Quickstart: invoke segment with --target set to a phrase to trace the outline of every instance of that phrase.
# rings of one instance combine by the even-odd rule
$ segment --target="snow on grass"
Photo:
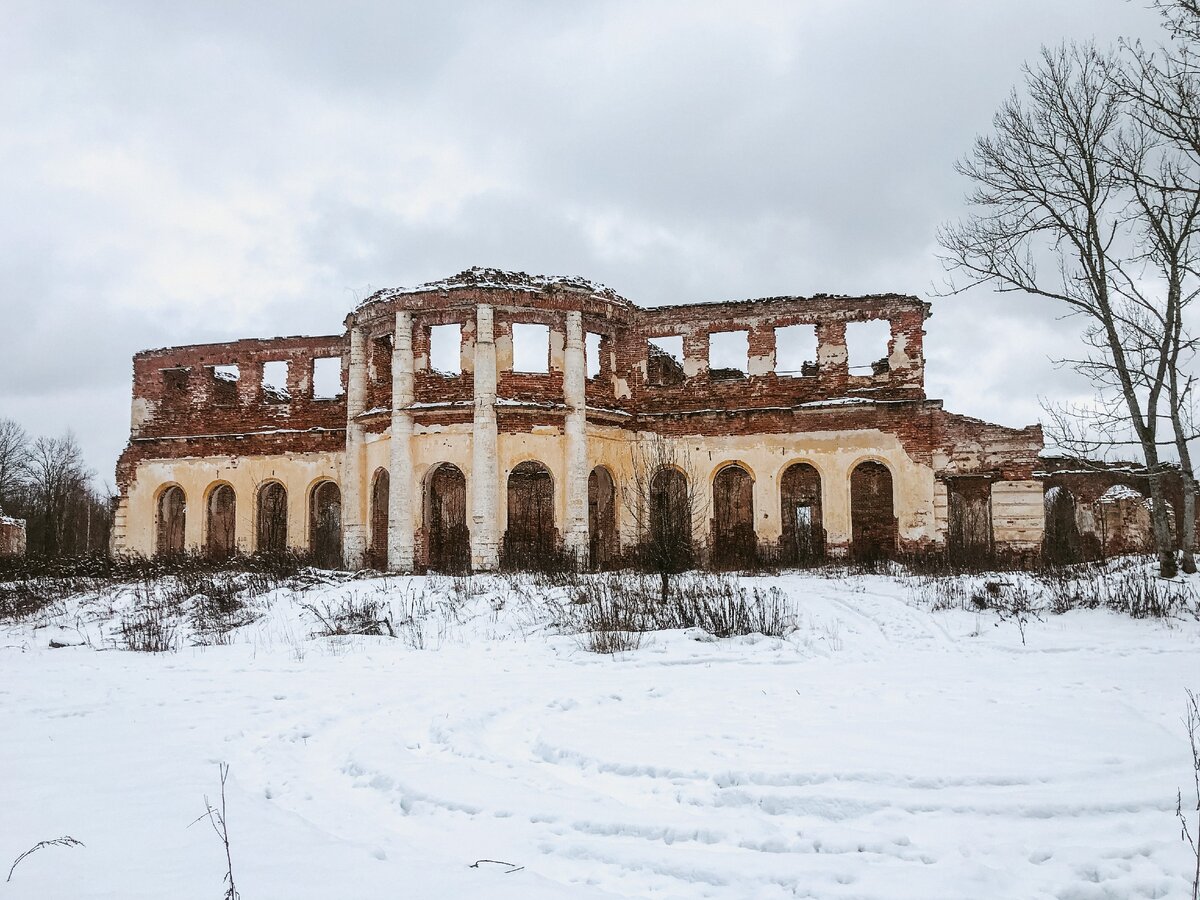
[[[1182,717],[1185,687],[1200,687],[1200,626],[1193,616],[1137,620],[1100,608],[1028,621],[1023,645],[1017,626],[974,601],[991,576],[963,580],[959,596],[929,578],[792,574],[743,580],[747,588],[779,588],[793,605],[796,628],[786,636],[698,640],[695,631],[651,632],[634,652],[598,656],[570,628],[570,591],[527,577],[310,579],[256,596],[226,645],[198,646],[188,600],[176,612],[175,653],[121,651],[119,623],[138,604],[137,587],[65,598],[39,619],[0,627],[0,864],[40,841],[70,834],[85,847],[47,847],[22,861],[2,895],[15,898],[220,897],[225,852],[205,822],[188,828],[218,791],[218,762],[229,762],[228,815],[235,878],[243,898],[586,898],[591,897],[1072,898],[1182,897],[1188,893],[1189,860],[1174,817],[1176,789],[1192,782]],[[324,619],[346,607],[371,610],[384,636],[320,636]],[[80,646],[48,650],[50,638]]]

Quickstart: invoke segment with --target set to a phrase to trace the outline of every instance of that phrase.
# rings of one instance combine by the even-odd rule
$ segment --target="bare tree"
[[[88,490],[90,475],[84,465],[81,450],[73,433],[69,431],[60,438],[39,437],[32,444],[29,457],[29,480],[33,496],[44,519],[41,538],[41,550],[47,557],[59,556],[68,546],[67,535],[68,515],[74,497]]]
[[[1182,210],[1196,208],[1200,196],[1200,54],[1200,4],[1192,0],[1156,0],[1155,5],[1164,16],[1172,41],[1152,50],[1135,41],[1124,44],[1126,65],[1115,70],[1119,86],[1139,132],[1153,136],[1160,149],[1153,166],[1141,165],[1130,173],[1133,185],[1144,206],[1156,265],[1169,288],[1181,297],[1168,324],[1171,334],[1168,364],[1167,406],[1174,435],[1174,442],[1183,476],[1184,506],[1181,536],[1184,571],[1196,572],[1195,545],[1196,480],[1188,441],[1197,437],[1191,407],[1193,377],[1183,367],[1194,358],[1195,342],[1184,330],[1184,309],[1196,295],[1197,260],[1190,246],[1191,232],[1179,221]],[[1147,196],[1156,202],[1144,205]]]
[[[1163,488],[1159,441],[1160,408],[1169,375],[1169,329],[1153,325],[1172,320],[1173,313],[1137,291],[1132,273],[1147,255],[1130,236],[1129,164],[1121,155],[1125,116],[1122,97],[1113,82],[1114,58],[1090,45],[1065,45],[1055,49],[1044,48],[1037,64],[1025,66],[1024,93],[1014,92],[992,119],[994,134],[978,138],[972,151],[957,169],[975,184],[968,198],[975,210],[969,219],[943,227],[939,232],[946,268],[967,280],[953,291],[988,283],[1000,292],[1024,292],[1056,301],[1087,320],[1086,336],[1096,355],[1074,362],[1083,372],[1104,374],[1120,402],[1121,413],[1142,453],[1150,483],[1153,532],[1161,576],[1172,577],[1176,571]]]
[[[665,603],[668,598],[671,576],[686,571],[694,566],[697,531],[706,518],[709,505],[707,493],[702,486],[703,477],[693,465],[686,444],[656,435],[641,439],[631,450],[631,476],[623,482],[624,504],[634,517],[638,539],[637,552],[639,565],[660,577],[660,598]]]
[[[14,495],[27,476],[29,449],[29,438],[25,431],[16,421],[6,418],[0,420],[0,509],[4,508],[5,501]]]

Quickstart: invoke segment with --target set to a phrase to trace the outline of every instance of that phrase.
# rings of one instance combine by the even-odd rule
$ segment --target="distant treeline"
[[[60,437],[31,437],[15,420],[0,418],[0,508],[4,514],[26,520],[28,554],[52,558],[107,551],[112,524],[115,498],[108,489],[97,486],[94,473],[85,466],[78,441],[70,430]]]

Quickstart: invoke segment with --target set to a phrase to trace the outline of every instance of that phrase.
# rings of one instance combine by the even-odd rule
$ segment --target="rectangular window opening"
[[[749,332],[744,330],[736,331],[714,332],[709,334],[709,376],[713,379],[739,378],[745,377],[748,371],[749,355]]]
[[[262,391],[264,402],[271,403],[286,403],[291,400],[287,385],[288,375],[288,361],[269,361],[263,364],[262,377]]]
[[[433,373],[450,376],[460,375],[462,371],[461,360],[462,324],[433,325],[429,329],[430,352],[429,367]]]
[[[237,385],[240,378],[240,369],[235,363],[212,366],[213,390],[214,402],[218,405],[234,405],[237,401]]]
[[[374,384],[390,384],[391,380],[392,344],[392,336],[388,334],[373,339],[371,346],[371,362],[370,369]]]
[[[846,323],[846,340],[849,371],[853,374],[861,375],[884,374],[889,370],[888,357],[888,347],[891,335],[891,325],[888,320],[875,320]]]
[[[177,398],[187,394],[189,387],[189,371],[185,368],[170,368],[162,370],[164,392],[168,398]]]
[[[775,373],[781,376],[813,376],[817,374],[817,351],[818,343],[815,324],[799,324],[775,328],[776,346]]]
[[[313,400],[326,400],[335,399],[342,396],[341,357],[328,357],[313,359]]]
[[[588,332],[585,336],[585,349],[586,371],[587,378],[591,379],[599,376],[601,369],[601,348],[602,336],[596,333]]]
[[[647,379],[651,386],[669,386],[682,384],[685,379],[683,364],[684,356],[682,336],[650,337],[647,342],[648,346]]]
[[[516,323],[512,325],[513,349],[513,364],[512,371],[521,373],[544,374],[549,372],[549,326],[545,325]]]

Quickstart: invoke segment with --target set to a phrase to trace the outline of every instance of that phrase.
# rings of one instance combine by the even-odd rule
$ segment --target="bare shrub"
[[[170,652],[178,649],[179,644],[177,618],[167,604],[155,601],[140,603],[132,610],[121,617],[116,631],[123,649],[139,652]]]
[[[220,780],[220,807],[215,807],[205,795],[204,799],[206,812],[190,824],[207,819],[223,846],[226,862],[226,870],[223,880],[225,888],[222,900],[239,900],[240,895],[236,888],[232,871],[231,848],[227,822],[226,786],[229,770],[229,763],[219,763]]]
[[[396,637],[396,633],[384,604],[378,600],[354,594],[350,597],[336,601],[323,601],[319,604],[303,604],[303,608],[318,620],[320,627],[313,633],[312,637],[325,637],[351,635],[383,636]]]
[[[85,846],[82,842],[68,835],[39,842],[32,847],[18,855],[12,864],[10,870],[6,879],[6,883],[11,882],[13,874],[18,864],[26,858],[36,852],[46,847],[52,846],[73,847]]]
[[[1185,723],[1190,745],[1193,780],[1192,794],[1195,798],[1195,811],[1194,835],[1183,805],[1181,789],[1177,795],[1177,808],[1176,813],[1181,825],[1181,839],[1185,840],[1190,847],[1195,864],[1192,886],[1192,900],[1200,900],[1200,700],[1194,692],[1187,690],[1187,702]]]
[[[588,635],[586,646],[599,652],[611,652],[638,647],[642,633],[673,629],[700,629],[719,638],[758,633],[781,638],[796,628],[796,614],[779,588],[747,590],[732,576],[704,573],[687,573],[674,578],[666,603],[661,598],[661,585],[657,578],[625,572],[592,576],[581,580],[564,614],[569,626]]]

